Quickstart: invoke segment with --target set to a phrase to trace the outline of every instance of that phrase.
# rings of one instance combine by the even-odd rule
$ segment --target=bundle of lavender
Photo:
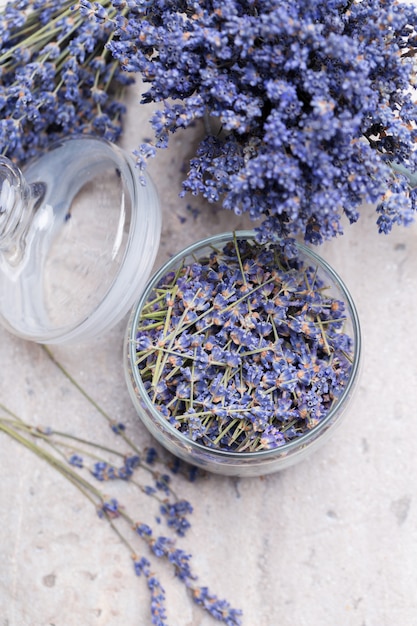
[[[241,625],[240,611],[233,608],[226,600],[219,598],[205,586],[199,583],[191,565],[191,554],[176,546],[176,538],[185,536],[190,526],[189,517],[193,510],[192,505],[176,493],[184,480],[188,482],[196,479],[196,469],[168,457],[162,458],[152,446],[140,451],[130,437],[125,424],[113,420],[77,382],[46,348],[48,355],[77,392],[83,395],[100,417],[106,421],[112,432],[112,436],[123,440],[124,453],[120,451],[119,441],[105,445],[48,427],[33,426],[23,420],[0,401],[0,433],[15,440],[51,466],[87,498],[95,508],[100,519],[107,522],[120,540],[130,556],[135,574],[145,579],[150,595],[150,611],[151,623],[156,626],[167,626],[166,601],[165,591],[162,583],[156,575],[153,563],[155,559],[164,561],[174,574],[185,586],[191,599],[215,619],[229,626]],[[129,502],[123,502],[107,492],[115,493],[119,481],[128,482],[142,494],[153,500],[153,506],[145,507],[144,512],[145,519],[135,519],[130,512]],[[156,521],[157,527],[165,521],[166,533],[156,534],[149,517]]]
[[[114,35],[112,23],[107,20],[101,22],[95,17],[80,12],[78,5],[71,0],[24,0],[8,3],[0,15],[0,153],[21,165],[31,158],[44,151],[53,141],[72,134],[93,134],[115,142],[122,131],[122,117],[125,110],[122,97],[125,86],[132,82],[132,78],[123,70],[107,48]],[[119,12],[115,7],[108,15],[115,18]]]

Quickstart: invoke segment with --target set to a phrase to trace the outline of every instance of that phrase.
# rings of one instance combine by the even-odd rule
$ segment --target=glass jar
[[[147,281],[158,250],[161,222],[159,202],[152,181],[145,175],[146,185],[141,184],[133,161],[128,154],[110,142],[93,137],[75,136],[56,144],[21,170],[5,157],[0,157],[0,321],[11,332],[25,339],[52,344],[77,341],[99,335],[114,325],[130,310]]]
[[[302,434],[298,432],[291,440],[279,441],[279,445],[265,449],[244,450],[224,449],[202,443],[204,436],[200,440],[181,430],[180,423],[166,411],[172,400],[158,406],[151,400],[149,382],[145,382],[139,362],[144,363],[143,331],[144,308],[147,318],[152,318],[149,301],[158,302],[158,298],[173,299],[175,290],[169,289],[164,296],[157,289],[166,276],[178,277],[181,268],[198,263],[202,258],[206,261],[213,252],[222,250],[225,245],[242,241],[253,242],[254,234],[250,231],[242,231],[235,234],[227,233],[209,238],[191,245],[168,261],[149,281],[130,317],[125,340],[125,372],[128,389],[139,417],[158,442],[176,456],[189,463],[214,473],[233,476],[252,476],[268,474],[285,468],[304,458],[329,438],[341,421],[357,382],[361,349],[360,325],[354,303],[344,283],[331,267],[313,251],[301,244],[297,244],[298,251],[297,258],[302,264],[300,271],[309,270],[306,289],[312,289],[316,280],[322,280],[321,290],[325,287],[335,303],[343,303],[343,322],[339,322],[335,312],[334,323],[343,324],[343,335],[350,338],[351,352],[348,371],[343,385],[330,403],[327,411],[314,421],[306,413],[309,425]],[[178,358],[178,349],[166,343],[160,341],[159,345],[167,352],[171,351],[173,359]],[[290,380],[287,384],[287,391],[282,395],[288,399],[298,393]],[[319,313],[314,328],[306,329],[307,336],[321,325]],[[207,305],[201,305],[201,313],[197,308],[197,317],[204,318]],[[166,317],[159,320],[159,329],[166,327]],[[177,366],[178,373],[187,362],[180,359]],[[230,311],[230,307],[225,301],[223,311]],[[325,343],[325,332],[323,341],[319,335],[317,341],[321,344]],[[309,377],[309,373],[301,372],[300,377]],[[189,271],[198,273],[198,265]],[[292,310],[288,309],[288,319],[291,319]],[[191,397],[188,389],[183,397]],[[270,276],[268,284],[275,281]],[[296,319],[291,321],[292,326],[296,324]],[[255,348],[246,352],[257,352]],[[258,387],[264,383],[258,380]],[[221,305],[216,308],[222,312]],[[334,304],[335,311],[339,304]],[[211,301],[209,309],[213,309]],[[138,336],[138,328],[142,329]],[[280,337],[278,345],[282,345]]]

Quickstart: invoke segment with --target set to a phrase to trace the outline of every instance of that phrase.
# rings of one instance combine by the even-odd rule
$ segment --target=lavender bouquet
[[[259,240],[299,235],[315,245],[342,232],[341,215],[355,223],[363,201],[376,203],[378,231],[388,233],[394,224],[408,225],[413,218],[417,201],[416,101],[417,7],[391,0],[212,0],[137,1],[133,4],[116,1],[120,13],[114,21],[114,36],[107,47],[127,72],[138,72],[149,85],[142,102],[162,102],[161,108],[152,118],[155,140],[138,148],[137,157],[140,166],[179,129],[190,127],[197,120],[206,120],[206,131],[191,162],[183,185],[184,193],[201,194],[211,202],[221,202],[224,208],[262,220],[258,233]],[[96,5],[98,20],[104,19],[102,3],[81,2],[92,11]]]
[[[142,102],[161,102],[161,108],[152,118],[155,139],[137,149],[138,164],[141,169],[158,148],[167,146],[170,135],[203,119],[206,128],[183,184],[183,193],[201,194],[211,202],[221,202],[223,207],[261,221],[258,240],[300,235],[315,245],[342,232],[342,216],[355,223],[364,202],[375,202],[379,232],[388,233],[394,224],[407,225],[413,220],[417,199],[416,96],[417,6],[391,0],[284,0],[214,0],[133,1],[117,0],[81,1],[77,5],[68,0],[29,0],[9,4],[0,16],[0,64],[2,75],[0,90],[0,150],[20,163],[42,150],[54,138],[72,133],[94,133],[115,141],[119,135],[124,107],[120,100],[123,87],[137,72],[149,86]]]

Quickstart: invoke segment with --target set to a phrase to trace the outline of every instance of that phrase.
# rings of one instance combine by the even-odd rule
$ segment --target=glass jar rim
[[[137,367],[133,365],[136,357],[135,350],[136,341],[133,335],[137,329],[142,309],[155,286],[171,268],[175,266],[181,259],[186,258],[202,248],[232,241],[234,237],[238,239],[255,239],[255,230],[239,230],[232,232],[226,232],[197,241],[183,249],[164,263],[148,282],[132,312],[127,331],[128,353],[131,365],[132,376],[140,394],[142,401],[155,420],[175,439],[200,452],[226,462],[232,460],[236,460],[259,462],[279,454],[283,456],[313,441],[331,425],[335,414],[345,407],[352,393],[359,374],[361,358],[361,333],[359,317],[352,297],[344,282],[335,270],[321,257],[313,250],[301,242],[296,242],[297,248],[308,258],[312,260],[322,268],[331,278],[336,286],[341,292],[349,313],[349,318],[352,324],[354,348],[352,365],[346,387],[323,419],[311,430],[286,443],[274,448],[248,452],[229,451],[210,447],[193,440],[170,424],[152,402],[145,388]]]

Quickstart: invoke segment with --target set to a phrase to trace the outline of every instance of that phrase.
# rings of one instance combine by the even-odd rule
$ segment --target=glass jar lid
[[[63,343],[97,336],[114,325],[126,314],[140,294],[150,274],[158,249],[161,226],[160,210],[156,191],[148,176],[145,185],[140,183],[133,161],[123,150],[105,140],[87,137],[75,137],[63,141],[25,167],[22,171],[6,158],[0,158],[0,319],[10,332],[30,340],[46,343]]]

